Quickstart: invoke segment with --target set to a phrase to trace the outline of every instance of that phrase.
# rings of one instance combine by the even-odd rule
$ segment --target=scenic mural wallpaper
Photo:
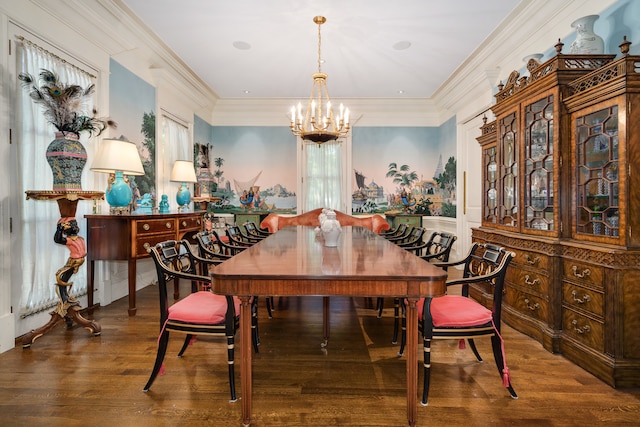
[[[153,200],[157,205],[156,188],[156,173],[155,166],[156,146],[155,123],[156,117],[155,113],[156,95],[155,88],[115,61],[110,60],[110,88],[109,92],[110,102],[110,117],[117,122],[117,129],[111,133],[114,138],[124,138],[131,142],[135,143],[138,148],[145,172],[145,176],[128,177],[136,195],[151,194]],[[136,206],[132,206],[132,211],[136,209]]]
[[[249,210],[288,213],[295,213],[297,200],[296,195],[296,149],[295,138],[287,127],[210,126],[197,116],[195,122],[195,150],[196,168],[199,162],[207,161],[201,147],[205,145],[208,158],[209,172],[212,177],[211,195],[221,200],[213,204],[213,212],[230,213]]]
[[[456,217],[456,150],[455,117],[438,127],[354,127],[352,136],[353,164],[352,212],[356,214],[381,213],[405,213]],[[196,187],[196,195],[210,195],[220,199],[208,207],[214,212],[231,213],[248,210],[287,213],[296,213],[296,152],[295,139],[287,127],[212,126],[196,116],[194,120],[194,157],[200,182]]]
[[[456,216],[456,200],[455,117],[438,127],[358,127],[353,129],[353,180],[352,209],[354,213],[411,213],[426,215]]]

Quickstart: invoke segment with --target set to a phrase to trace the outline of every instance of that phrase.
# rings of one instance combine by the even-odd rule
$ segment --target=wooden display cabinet
[[[640,87],[640,58],[623,51],[617,60],[614,55],[567,55],[560,53],[542,64],[528,63],[529,77],[521,77],[515,71],[496,95],[495,122],[484,124],[479,139],[483,154],[483,226],[473,230],[474,240],[502,245],[517,253],[507,275],[503,320],[515,328],[537,339],[548,351],[559,352],[611,385],[618,387],[640,387],[640,237],[638,230],[640,216],[631,214],[640,207]],[[470,292],[475,299],[489,303],[489,290],[476,285]]]

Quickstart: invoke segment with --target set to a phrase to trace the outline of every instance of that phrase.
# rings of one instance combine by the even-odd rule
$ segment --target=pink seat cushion
[[[446,295],[441,297],[433,298],[430,308],[433,321],[434,327],[441,327],[445,326],[454,327],[466,327],[482,325],[492,320],[492,312],[485,307],[469,298],[457,295]],[[423,298],[418,301],[418,313],[419,319],[422,319],[423,303]]]
[[[187,323],[202,324],[218,324],[224,322],[227,308],[227,301],[225,296],[221,295],[217,295],[207,291],[201,291],[191,294],[169,307],[169,312],[168,319]],[[240,312],[240,300],[234,296],[234,303],[237,316]]]

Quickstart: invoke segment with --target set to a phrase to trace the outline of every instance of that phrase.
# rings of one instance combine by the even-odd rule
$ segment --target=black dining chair
[[[423,336],[424,360],[424,377],[422,405],[427,405],[430,381],[431,363],[431,340],[459,340],[461,349],[465,347],[464,343],[466,338],[478,362],[483,362],[475,344],[474,337],[490,337],[495,363],[504,385],[514,399],[518,397],[511,383],[511,377],[507,366],[501,329],[501,313],[505,276],[509,265],[515,254],[502,247],[490,244],[474,243],[467,256],[457,261],[435,264],[445,268],[463,265],[463,278],[447,281],[447,288],[457,285],[462,285],[461,295],[448,294],[444,296],[422,299],[418,301],[419,330]],[[493,288],[493,298],[490,309],[470,298],[468,289],[470,283],[483,283]],[[403,333],[400,355],[403,351],[406,338],[406,329]]]
[[[197,335],[226,337],[228,371],[231,400],[233,402],[237,400],[235,389],[234,362],[235,335],[239,325],[240,300],[236,297],[215,294],[211,292],[211,276],[197,273],[203,269],[208,272],[208,268],[218,264],[194,254],[187,240],[176,241],[170,240],[158,244],[148,249],[155,265],[158,279],[160,322],[160,334],[157,340],[157,354],[151,374],[142,391],[148,391],[158,375],[164,371],[164,360],[171,332],[185,334],[185,340],[177,356],[182,357],[189,345],[193,343]],[[191,293],[185,297],[172,303],[168,299],[167,284],[178,279],[190,280],[191,284]],[[254,351],[258,352],[257,327],[257,315],[252,320],[252,340]],[[251,303],[255,306],[255,300]]]

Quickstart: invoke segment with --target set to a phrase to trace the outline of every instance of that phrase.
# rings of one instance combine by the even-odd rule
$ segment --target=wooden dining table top
[[[284,228],[214,268],[212,272],[214,292],[224,294],[263,296],[314,295],[330,296],[334,295],[408,297],[438,296],[445,293],[446,272],[365,228],[354,226],[343,227],[337,247],[326,247],[321,236],[317,236],[313,227],[291,226]]]
[[[241,299],[240,315],[242,419],[242,426],[250,426],[252,419],[252,394],[253,384],[251,342],[252,311],[251,300],[257,296],[297,296],[318,295],[328,302],[330,296],[375,297],[406,297],[406,312],[407,332],[406,349],[407,421],[409,426],[415,426],[417,418],[417,365],[418,329],[417,302],[420,297],[439,296],[445,294],[447,273],[443,270],[365,228],[352,226],[343,227],[337,247],[325,247],[323,237],[316,234],[314,228],[306,226],[290,226],[280,230],[215,267],[211,271],[213,293],[235,295]],[[329,312],[327,303],[324,313],[326,323]]]

